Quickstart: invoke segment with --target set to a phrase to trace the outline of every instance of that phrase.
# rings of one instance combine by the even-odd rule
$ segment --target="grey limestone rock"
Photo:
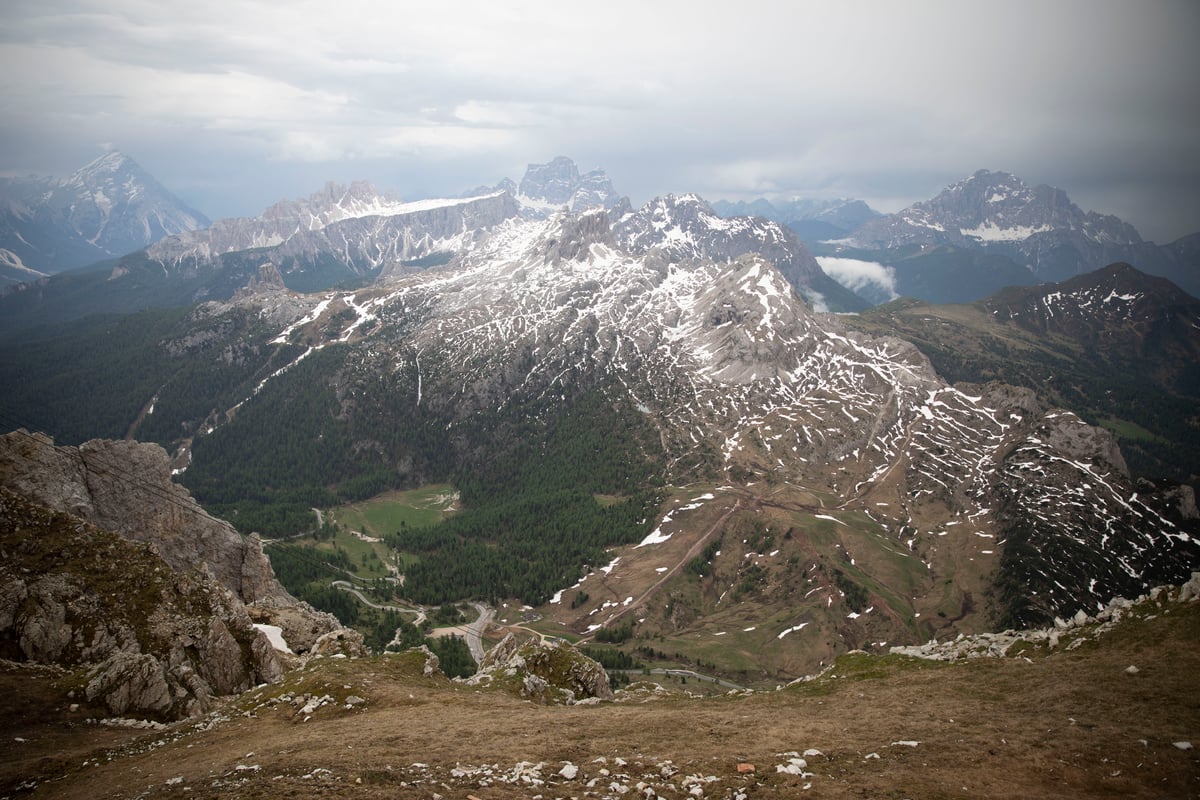
[[[93,668],[89,674],[85,694],[88,701],[102,701],[112,714],[121,715],[132,712],[165,715],[172,707],[172,692],[161,664],[158,659],[149,654],[119,651]]]
[[[53,509],[78,516],[99,527],[114,532],[130,540],[151,544],[166,563],[183,572],[203,562],[218,581],[248,603],[265,598],[292,599],[277,581],[257,537],[243,537],[227,523],[209,516],[191,497],[187,490],[171,481],[169,456],[159,445],[129,441],[91,440],[78,448],[58,446],[42,434],[16,431],[0,436],[0,484]]]
[[[586,698],[612,699],[613,694],[607,673],[599,663],[579,652],[575,647],[564,641],[541,642],[532,640],[523,642],[511,633],[485,655],[476,674],[467,682],[472,683],[491,682],[498,674],[519,678],[519,689],[522,696],[544,703],[561,702],[573,703]]]
[[[522,197],[543,204],[542,208],[526,208],[526,214],[541,215],[550,211],[545,206],[564,208],[573,213],[579,213],[589,209],[601,208],[611,212],[611,218],[616,218],[630,210],[628,198],[619,195],[603,170],[593,170],[581,175],[576,165],[570,158],[560,156],[545,164],[529,164],[516,192]],[[506,188],[502,183],[498,188]]]
[[[243,538],[227,524],[204,513],[184,490],[170,482],[165,453],[155,445],[93,441],[80,448],[56,447],[48,438],[18,430],[0,437],[0,652],[17,659],[88,669],[87,698],[115,714],[137,713],[172,719],[210,711],[213,697],[233,694],[281,677],[283,668],[268,639],[255,628],[243,599],[259,600],[255,612],[262,622],[278,622],[304,648],[340,626],[335,619],[293,599],[276,581],[257,537]],[[361,635],[345,631],[325,638],[324,651],[361,652]]]
[[[311,655],[318,656],[325,656],[342,655],[350,657],[361,657],[369,654],[363,640],[362,633],[349,629],[339,629],[325,634],[316,640],[311,649]]]

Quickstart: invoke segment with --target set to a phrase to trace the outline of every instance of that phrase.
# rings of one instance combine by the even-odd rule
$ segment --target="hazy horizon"
[[[1007,170],[1028,183],[1060,187],[1082,208],[1120,217],[1160,244],[1200,230],[1200,129],[1194,86],[1200,71],[1200,6],[1184,2],[1016,2],[987,7],[952,2],[775,4],[611,3],[600,12],[548,3],[396,5],[350,0],[335,10],[313,2],[275,6],[220,2],[194,7],[61,1],[9,3],[0,13],[0,62],[4,63],[0,172],[64,176],[112,147],[129,155],[185,201],[212,218],[255,215],[277,200],[309,195],[327,182],[363,179],[407,199],[454,195],[507,178],[519,180],[527,165],[569,155],[582,170],[602,168],[636,206],[662,193],[696,192],[710,201],[797,197],[853,197],[887,213],[928,198],[979,169]]]

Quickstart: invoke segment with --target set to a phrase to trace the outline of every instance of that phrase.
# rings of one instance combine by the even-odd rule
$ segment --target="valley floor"
[[[148,732],[85,723],[88,709],[70,710],[62,676],[7,663],[0,671],[0,797],[95,798],[355,797],[360,798],[517,798],[992,797],[1200,797],[1200,756],[1186,745],[1200,740],[1200,601],[1162,604],[1071,651],[1030,649],[1014,657],[947,664],[895,656],[844,655],[823,677],[776,691],[701,699],[636,686],[619,701],[597,705],[539,706],[496,691],[480,690],[421,675],[420,662],[406,655],[366,659],[319,659],[289,674],[282,684],[262,687],[231,701],[216,715]]]

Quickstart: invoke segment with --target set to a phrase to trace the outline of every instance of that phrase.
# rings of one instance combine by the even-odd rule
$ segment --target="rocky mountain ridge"
[[[481,187],[465,197],[404,202],[362,180],[346,186],[330,183],[306,199],[281,201],[254,218],[220,220],[207,229],[167,239],[148,249],[146,257],[169,270],[215,268],[222,255],[254,250],[263,264],[269,261],[295,284],[298,273],[320,271],[323,260],[335,259],[351,273],[361,278],[391,275],[409,266],[420,267],[449,260],[472,247],[473,241],[504,220],[519,214],[540,218],[564,207],[576,212],[598,205],[619,214],[629,209],[628,199],[617,195],[604,171],[594,170],[581,176],[573,160],[561,156],[546,164],[530,164],[519,186],[507,180],[492,188]]]
[[[1102,269],[1055,284],[1013,288],[982,301],[994,316],[1001,321],[1010,320],[1033,331],[1056,332],[1078,336],[1088,327],[1094,331],[1095,345],[1102,346],[1103,331],[1128,324],[1134,326],[1143,338],[1161,338],[1150,328],[1157,325],[1169,325],[1186,331],[1197,328],[1200,318],[1200,300],[1190,296],[1170,281],[1146,274],[1127,263],[1117,262]],[[1180,366],[1196,362],[1200,353],[1191,353],[1179,358]]]
[[[399,202],[377,193],[369,184],[359,183],[346,187],[331,184],[304,201],[286,201],[271,207],[261,217],[220,221],[208,229],[163,240],[145,252],[149,261],[181,273],[219,272],[225,255],[253,252],[253,259],[237,258],[235,270],[271,263],[295,285],[323,288],[339,276],[369,279],[384,273],[402,272],[405,268],[428,258],[447,260],[495,225],[517,213],[517,205],[510,195],[498,192],[466,199]],[[111,277],[122,278],[124,267],[118,266]],[[337,269],[329,270],[330,262],[336,263]],[[241,276],[230,276],[235,283]]]
[[[1137,245],[1143,241],[1133,227],[1114,216],[1081,211],[1062,190],[1045,185],[1031,187],[1009,172],[980,170],[967,178],[949,186],[931,200],[919,202],[895,214],[883,216],[859,226],[850,237],[860,243],[893,247],[914,243],[949,244],[957,245],[996,242],[1017,243],[1030,257],[1037,252],[1041,234],[1071,235],[1076,246]]]
[[[864,330],[900,336],[915,343],[929,356],[940,373],[952,382],[1002,380],[1034,390],[1045,404],[1071,408],[1088,420],[1101,421],[1119,434],[1123,452],[1139,476],[1193,482],[1200,473],[1200,462],[1194,456],[1199,442],[1191,411],[1200,390],[1200,303],[1166,279],[1146,274],[1129,264],[1119,263],[1062,282],[1005,289],[973,304],[934,305],[906,299],[875,308],[847,322]]]
[[[1024,267],[1030,274],[1028,280],[1001,279],[1010,283],[1035,283],[1041,281],[1061,281],[1118,261],[1128,262],[1149,273],[1168,277],[1189,292],[1200,293],[1195,260],[1184,253],[1187,248],[1174,245],[1161,246],[1144,241],[1133,226],[1114,216],[1079,209],[1063,190],[1045,185],[1030,186],[1012,174],[1000,171],[981,170],[949,186],[930,200],[917,202],[905,209],[864,222],[831,247],[831,254],[856,250],[872,260],[883,261],[903,274],[926,265],[919,256],[942,249],[986,254],[1010,263],[1004,265],[960,264],[959,280],[984,284],[988,288],[962,300],[976,300],[1001,287],[976,271]],[[942,297],[913,293],[918,298],[946,302]]]
[[[677,261],[708,259],[720,262],[731,261],[745,255],[758,254],[773,264],[806,300],[819,310],[860,310],[866,305],[825,273],[795,232],[783,225],[770,220],[743,216],[729,218],[718,216],[713,207],[696,195],[669,195],[652,200],[639,209],[620,217],[612,226],[614,236],[621,247],[631,254],[640,255],[656,250]]]
[[[776,487],[774,524],[793,531],[795,561],[747,553],[740,562],[714,561],[714,579],[739,581],[749,563],[788,597],[786,617],[764,627],[764,639],[877,641],[909,636],[889,621],[922,618],[922,624],[986,627],[999,619],[1027,625],[1185,574],[1200,556],[1176,505],[1134,486],[1111,435],[1071,414],[1039,406],[1032,393],[1000,385],[949,387],[914,347],[897,339],[862,338],[832,317],[815,314],[797,299],[782,274],[758,254],[719,262],[654,247],[637,256],[615,244],[623,234],[599,212],[540,221],[510,220],[452,269],[403,277],[389,286],[323,300],[277,335],[280,342],[339,317],[310,354],[339,341],[350,345],[340,373],[342,395],[367,398],[371,376],[392,375],[387,394],[453,431],[489,408],[519,408],[542,397],[567,398],[593,387],[636,406],[656,428],[665,449],[668,483],[711,486],[674,512],[668,507],[640,548],[621,552],[621,563],[639,564],[708,518],[725,528],[767,502],[760,485]],[[617,622],[631,606],[623,603],[626,569],[606,573],[604,593],[578,583],[592,598],[563,622],[581,634]],[[662,630],[680,630],[681,619],[654,602],[641,615]],[[890,578],[861,565],[886,555],[905,567]],[[841,525],[849,528],[831,552],[826,538]],[[847,575],[866,592],[859,603],[846,588]],[[701,615],[720,613],[716,585],[713,605],[692,609]],[[956,588],[954,608],[943,606],[947,582]],[[892,583],[901,573],[908,589],[900,596]],[[821,539],[822,559],[803,548]],[[801,584],[811,589],[802,598],[788,594]],[[806,563],[807,579],[790,574]],[[941,607],[945,620],[924,618]],[[269,380],[288,381],[286,368]]]
[[[0,179],[0,252],[8,253],[7,259],[44,274],[75,268],[138,250],[166,236],[206,227],[210,221],[202,214],[186,206],[129,157],[116,151],[104,154],[64,179],[30,177]],[[15,282],[22,282],[29,277],[14,276]]]
[[[856,228],[881,215],[863,201],[850,198],[797,198],[773,201],[760,198],[752,201],[730,201],[720,200],[712,203],[714,210],[723,217],[760,216],[782,223],[798,233],[806,241],[841,238]]]
[[[346,186],[330,184],[304,200],[279,202],[255,218],[221,220],[204,229],[167,237],[147,249],[121,259],[104,274],[68,275],[21,284],[0,295],[0,331],[73,319],[91,313],[124,313],[144,307],[187,305],[205,300],[225,300],[257,280],[268,264],[292,290],[310,293],[338,286],[365,286],[405,272],[444,266],[463,257],[503,221],[516,218],[542,219],[565,208],[570,212],[603,207],[614,225],[626,219],[620,229],[630,233],[653,209],[670,207],[677,218],[669,228],[687,228],[694,253],[709,251],[714,259],[732,254],[769,250],[801,293],[828,309],[842,311],[862,309],[867,303],[822,273],[797,235],[775,222],[745,219],[725,224],[703,201],[655,200],[636,212],[612,188],[610,180],[599,169],[582,175],[571,160],[562,156],[547,164],[530,164],[520,187],[510,181],[477,190],[467,197],[403,202],[361,182]],[[682,240],[668,241],[669,229],[652,227],[637,236],[638,248],[682,246]]]

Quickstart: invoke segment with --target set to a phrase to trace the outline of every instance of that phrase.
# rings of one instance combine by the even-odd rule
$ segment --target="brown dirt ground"
[[[284,681],[231,700],[215,718],[180,723],[162,732],[129,731],[87,724],[88,708],[70,712],[61,679],[46,671],[6,666],[0,675],[0,797],[67,798],[434,798],[618,797],[615,780],[633,797],[692,797],[686,775],[716,778],[701,785],[705,797],[903,798],[1200,797],[1200,756],[1173,743],[1200,740],[1200,602],[1184,606],[1168,604],[1071,652],[1028,652],[1031,657],[944,664],[891,657],[844,656],[826,677],[781,691],[702,699],[644,694],[625,702],[586,706],[538,706],[503,693],[423,678],[404,657],[315,661]],[[284,691],[365,697],[362,706],[327,705],[303,719],[292,704],[266,702]],[[810,748],[823,754],[809,757],[807,778],[778,772],[786,753]],[[522,782],[514,771],[519,762],[542,762],[541,784]],[[490,765],[516,783],[471,772],[479,765]],[[574,781],[557,775],[564,761],[580,766]],[[754,773],[738,773],[739,762],[755,764]]]

